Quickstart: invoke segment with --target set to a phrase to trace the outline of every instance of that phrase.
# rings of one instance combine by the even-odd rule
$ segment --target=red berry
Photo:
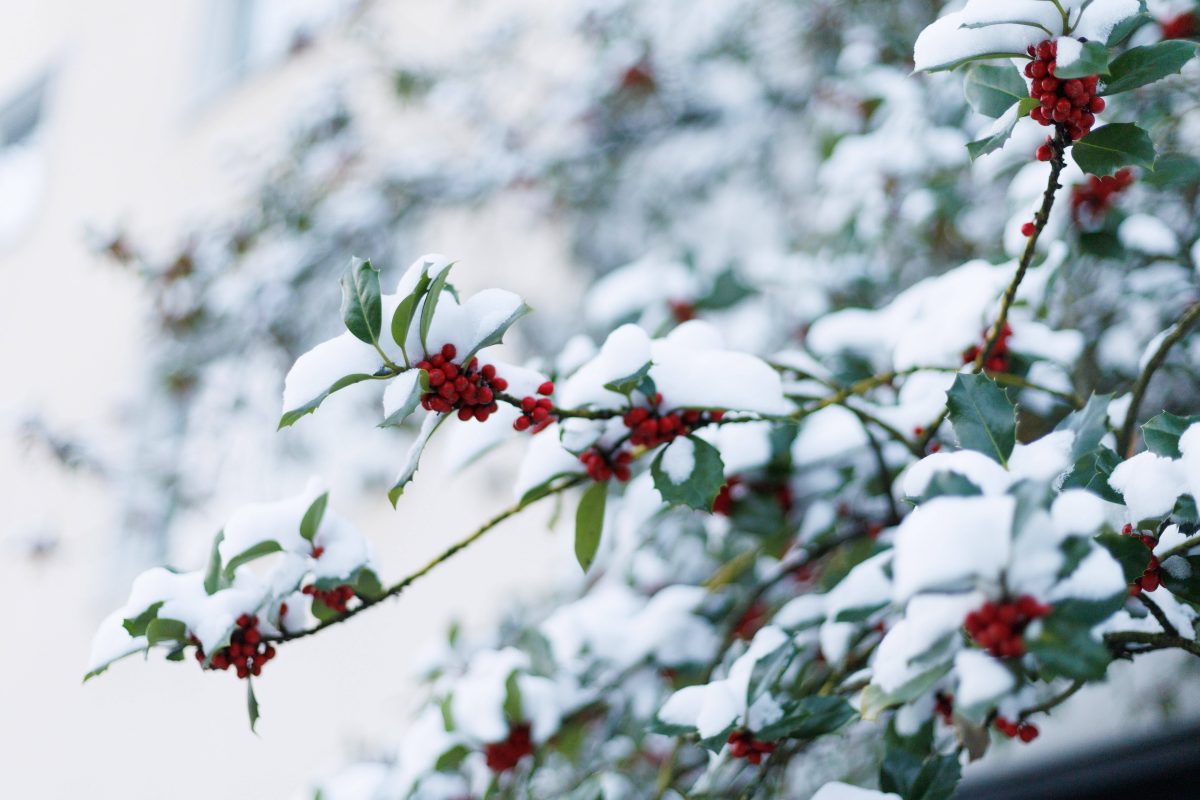
[[[1048,145],[1041,145],[1036,152],[1036,159],[1043,162],[1049,162],[1053,157],[1053,149]]]
[[[1032,222],[1025,222],[1021,228],[1021,235],[1027,238],[1032,237],[1036,231],[1036,225]]]
[[[537,392],[542,395],[549,395],[553,394],[555,387],[553,381],[545,381],[538,387]]]

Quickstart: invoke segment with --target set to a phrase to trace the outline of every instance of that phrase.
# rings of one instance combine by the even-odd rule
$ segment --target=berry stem
[[[1060,189],[1059,178],[1065,166],[1065,150],[1067,142],[1064,126],[1057,124],[1055,135],[1049,144],[1052,150],[1051,168],[1041,206],[1034,216],[1034,231],[1028,238],[1012,280],[1003,294],[998,315],[990,330],[984,345],[976,356],[971,368],[971,374],[979,374],[1000,338],[1017,292],[1032,262],[1040,236],[1048,222],[1058,189]],[[926,427],[917,443],[922,452],[929,441],[937,432],[949,414],[948,408],[944,408],[934,423]]]
[[[1200,321],[1200,301],[1190,307],[1179,319],[1170,333],[1165,336],[1158,348],[1142,370],[1133,388],[1131,401],[1122,427],[1118,444],[1118,452],[1129,456],[1133,455],[1134,437],[1140,406],[1152,377],[1165,361],[1172,347],[1185,337],[1193,326]]]

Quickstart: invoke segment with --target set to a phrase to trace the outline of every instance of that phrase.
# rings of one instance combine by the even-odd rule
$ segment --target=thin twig
[[[1118,442],[1118,452],[1124,453],[1126,457],[1131,456],[1134,443],[1133,439],[1140,406],[1152,377],[1165,361],[1172,347],[1181,340],[1200,319],[1200,303],[1196,303],[1183,314],[1170,332],[1163,340],[1143,369],[1134,386],[1131,399]]]
[[[1051,168],[1041,206],[1034,216],[1034,233],[1028,238],[1013,278],[1002,296],[999,312],[971,368],[973,374],[980,373],[1000,338],[1018,290],[1035,255],[1037,243],[1048,222],[1050,213],[1053,207],[1057,191],[1061,187],[1058,180],[1065,165],[1065,153],[1066,143],[1064,126],[1059,125],[1050,144],[1052,151]],[[934,422],[926,428],[917,443],[922,452],[949,415],[949,408],[944,408]]]
[[[360,604],[342,614],[328,619],[313,627],[294,632],[286,632],[278,636],[264,637],[264,641],[285,642],[307,637],[334,625],[344,622],[364,611],[377,605],[390,598],[398,595],[411,585],[471,545],[500,524],[536,501],[517,503],[494,516],[468,536],[452,545],[421,568],[405,577],[389,587],[378,597],[368,599],[363,597]],[[537,500],[558,494],[580,483],[584,478],[580,476],[568,481],[561,485],[550,490]]]

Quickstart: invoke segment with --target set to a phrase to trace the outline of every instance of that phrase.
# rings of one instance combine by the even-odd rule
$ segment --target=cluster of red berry
[[[416,367],[427,372],[430,391],[421,396],[420,403],[427,410],[446,414],[457,408],[458,418],[464,421],[474,418],[481,422],[485,420],[499,408],[494,396],[508,388],[507,380],[497,376],[494,365],[477,366],[477,359],[473,358],[465,365],[454,364],[453,360],[457,355],[456,346],[446,343],[439,352],[417,363]]]
[[[530,726],[526,724],[520,724],[510,728],[509,736],[503,742],[484,744],[484,751],[487,765],[494,773],[501,773],[513,769],[523,757],[532,754],[533,750]]]
[[[750,764],[757,765],[761,763],[764,755],[769,755],[775,748],[775,744],[760,741],[753,738],[746,730],[736,730],[729,735],[727,742],[730,747],[730,752],[733,757],[739,759],[745,758]]]
[[[276,651],[272,645],[262,640],[262,636],[257,627],[258,621],[257,615],[241,614],[236,621],[237,627],[232,634],[230,644],[213,654],[210,667],[217,670],[227,670],[233,666],[239,679],[259,675],[264,664],[275,657]],[[193,641],[197,646],[194,658],[203,665],[206,657],[197,640],[193,636]]]
[[[516,431],[523,431],[532,428],[532,433],[539,433],[557,419],[552,415],[553,403],[548,396],[554,393],[554,383],[550,381],[545,381],[538,387],[537,392],[542,398],[527,396],[521,399],[520,407],[522,414],[514,421],[513,426]]]
[[[619,482],[627,482],[631,476],[630,464],[632,460],[632,455],[629,451],[621,450],[615,453],[607,454],[598,448],[593,447],[581,454],[580,460],[585,466],[589,477],[595,482],[605,482],[615,476]]]
[[[630,444],[650,448],[673,441],[677,436],[690,434],[698,427],[712,421],[720,421],[724,415],[722,411],[704,412],[695,410],[675,411],[664,414],[659,412],[658,407],[662,401],[662,396],[659,392],[654,399],[653,408],[639,407],[631,409],[623,415],[623,423],[631,430]]]
[[[1014,601],[997,603],[990,601],[985,602],[978,610],[970,612],[965,619],[964,626],[976,643],[998,658],[1015,658],[1023,656],[1026,651],[1022,634],[1031,621],[1047,615],[1053,609],[1028,595],[1022,595]]]
[[[1137,578],[1130,586],[1129,595],[1137,595],[1143,591],[1153,592],[1161,585],[1160,564],[1159,558],[1151,552],[1149,562],[1141,577]],[[1126,525],[1123,530],[1123,534],[1137,537],[1148,549],[1152,551],[1157,542],[1150,533],[1135,532],[1132,525]]]
[[[737,476],[730,476],[720,490],[713,503],[712,513],[730,517],[736,502],[751,494],[773,495],[777,504],[785,514],[791,510],[794,499],[790,488],[786,483],[748,482]]]
[[[1193,38],[1200,34],[1200,25],[1198,25],[1198,17],[1196,11],[1188,11],[1159,22],[1163,40]]]
[[[1019,738],[1022,742],[1027,743],[1032,742],[1039,734],[1038,728],[1033,724],[1024,722],[1018,723],[1001,716],[998,716],[995,721],[995,726],[1001,733],[1010,738]]]
[[[670,301],[669,306],[673,320],[679,324],[695,319],[697,314],[695,306],[689,302],[685,301]]]
[[[1030,96],[1039,100],[1040,105],[1031,111],[1030,117],[1044,126],[1060,125],[1071,141],[1079,140],[1090,131],[1095,122],[1095,114],[1105,110],[1105,100],[1095,95],[1099,79],[1097,75],[1080,78],[1060,79],[1055,76],[1057,49],[1056,41],[1046,40],[1035,46],[1029,46],[1028,53],[1032,59],[1025,67],[1025,75],[1031,79]],[[1037,150],[1037,159],[1048,162],[1054,156],[1049,137],[1046,143]]]
[[[744,641],[750,641],[754,636],[768,621],[768,608],[762,601],[758,601],[749,606],[735,624],[733,631],[735,637]]]
[[[327,590],[318,589],[314,583],[302,587],[302,593],[313,597],[335,612],[342,613],[347,611],[349,601],[355,597],[355,593],[352,587],[345,584],[333,587]],[[281,616],[283,612],[281,608]]]
[[[1072,189],[1070,201],[1072,216],[1077,224],[1093,222],[1101,218],[1113,202],[1113,196],[1127,189],[1135,181],[1132,169],[1124,168],[1109,176],[1089,176],[1084,184],[1076,184]]]
[[[1004,373],[1010,371],[1010,356],[1009,341],[1013,333],[1009,324],[1005,322],[993,347],[983,365],[986,372],[991,373]],[[963,352],[962,359],[964,365],[973,363],[978,357],[982,349],[982,345],[972,345]],[[989,331],[985,328],[982,335],[985,344]]]
[[[934,710],[936,715],[941,718],[944,724],[951,725],[953,721],[953,704],[954,694],[940,691],[935,694],[935,705]]]

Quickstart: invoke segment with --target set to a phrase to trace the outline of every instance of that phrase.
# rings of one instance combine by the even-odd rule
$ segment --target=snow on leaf
[[[896,534],[893,570],[896,600],[902,601],[919,591],[960,587],[974,579],[996,580],[1008,562],[1011,550],[1011,535],[1015,500],[1009,496],[951,497],[939,497],[922,504],[901,523]]]
[[[428,374],[425,370],[411,369],[389,381],[382,398],[384,419],[378,426],[382,427],[397,426],[404,422],[418,406],[423,393],[429,391]]]
[[[682,505],[699,510],[710,510],[715,499],[725,481],[723,465],[720,454],[711,444],[695,436],[677,438],[660,451],[652,463],[651,470],[655,485],[665,501],[672,505]]]

